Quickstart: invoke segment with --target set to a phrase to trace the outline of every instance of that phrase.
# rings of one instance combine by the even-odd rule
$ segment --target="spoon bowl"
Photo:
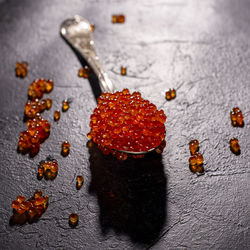
[[[115,91],[114,85],[113,84],[104,70],[95,51],[93,38],[92,37],[91,24],[87,20],[80,16],[76,15],[74,17],[66,20],[62,23],[60,28],[60,32],[62,36],[87,62],[89,64],[96,75],[98,77],[101,89],[104,92],[109,92],[111,93]],[[163,143],[160,143],[157,147],[150,149],[146,151],[136,152],[130,151],[116,150],[116,151],[127,154],[136,155],[143,155],[153,151]]]

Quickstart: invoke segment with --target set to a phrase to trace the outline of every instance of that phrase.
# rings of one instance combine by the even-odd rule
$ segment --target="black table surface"
[[[0,187],[0,249],[202,249],[250,249],[250,201],[249,197],[250,139],[249,133],[250,99],[250,0],[164,0],[148,1],[95,0],[15,1],[0,0],[0,51],[1,57],[0,78],[0,152],[1,156]],[[166,147],[162,155],[150,154],[145,159],[131,160],[121,163],[111,157],[102,156],[95,148],[89,150],[86,146],[89,129],[89,118],[96,104],[94,92],[95,75],[90,77],[90,81],[77,76],[78,69],[82,66],[79,59],[58,33],[60,25],[66,18],[79,14],[95,24],[94,37],[96,49],[101,61],[118,91],[126,87],[133,91],[140,91],[143,97],[154,103],[166,113]],[[19,134],[26,126],[22,119],[29,85],[35,78],[52,78],[55,82],[54,90],[44,97],[53,99],[53,107],[42,115],[51,122],[51,136],[42,144],[39,154],[33,158],[16,152]],[[40,189],[50,197],[50,205],[38,222],[15,225],[9,222],[13,212],[10,203],[20,194],[30,198],[36,189]],[[188,164],[189,154],[188,142],[194,138],[199,140],[201,152],[205,161],[205,173],[201,177],[191,173]],[[59,163],[58,177],[53,181],[40,180],[36,178],[37,164],[49,155],[55,157]],[[239,105],[245,118],[245,126],[241,128],[231,127],[230,110]],[[58,122],[53,122],[53,112],[61,107],[61,101],[66,98],[73,98],[69,111],[62,114]],[[16,61],[27,61],[29,65],[28,75],[25,79],[16,78],[14,70]],[[238,137],[242,153],[237,156],[230,151],[228,141],[233,137]],[[67,139],[72,144],[69,157],[61,157],[61,142]],[[69,213],[79,213],[79,225],[72,229],[68,223]],[[123,24],[111,24],[111,14],[124,14],[127,21]],[[165,99],[165,91],[175,87],[178,97],[168,103]],[[75,180],[77,175],[83,175],[85,179],[82,189],[76,191]],[[127,76],[120,76],[120,66],[127,66]]]

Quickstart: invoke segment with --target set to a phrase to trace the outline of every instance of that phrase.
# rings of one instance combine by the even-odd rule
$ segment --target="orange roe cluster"
[[[190,171],[194,173],[198,173],[202,174],[204,172],[204,168],[203,165],[204,159],[202,154],[198,152],[199,150],[199,144],[198,140],[191,140],[189,144],[189,146],[191,157],[189,159],[189,165]]]
[[[60,118],[61,114],[59,110],[56,110],[54,113],[54,121],[58,121]]]
[[[91,70],[87,65],[85,66],[84,67],[79,69],[78,72],[78,76],[81,77],[88,79],[89,75],[91,71]]]
[[[52,103],[51,99],[44,100],[40,100],[37,98],[33,100],[29,100],[26,102],[25,109],[25,114],[26,118],[33,118],[35,117],[37,113],[42,113],[46,108],[47,110],[51,108]]]
[[[52,91],[54,83],[52,80],[46,80],[42,78],[41,79],[37,79],[32,82],[29,88],[28,93],[29,98],[32,100],[37,99],[35,98],[41,99],[44,93],[50,93]]]
[[[243,127],[244,125],[244,118],[242,114],[242,112],[238,107],[234,107],[230,113],[231,121],[233,126],[236,127]]]
[[[95,28],[95,25],[93,24],[90,25],[91,31],[92,32],[94,32]]]
[[[36,190],[33,196],[28,200],[26,200],[26,198],[24,196],[20,195],[15,199],[17,200],[12,201],[12,207],[14,211],[15,214],[20,214],[18,215],[25,214],[27,219],[28,220],[32,222],[35,218],[39,218],[46,210],[48,206],[48,202],[49,200],[48,196],[43,196],[42,191],[40,190]]]
[[[176,96],[176,90],[174,89],[169,89],[165,94],[166,101],[167,100],[169,101],[175,98]]]
[[[26,62],[16,62],[16,67],[15,72],[16,70],[16,76],[21,78],[25,78],[27,76],[28,70],[28,63]]]
[[[40,144],[45,141],[48,137],[50,133],[50,123],[46,120],[41,117],[40,114],[36,114],[36,117],[27,121],[27,125],[28,129],[27,130],[20,133],[18,144],[18,148],[21,153],[25,154],[29,152],[31,156],[32,156],[36,155],[39,151],[40,147]]]
[[[112,22],[113,24],[118,23],[124,23],[125,21],[125,16],[123,15],[112,15]]]
[[[28,95],[30,99],[26,102],[25,109],[25,117],[27,120],[27,125],[28,129],[20,133],[18,144],[18,150],[24,154],[29,152],[31,156],[35,156],[39,151],[41,143],[45,141],[48,137],[50,133],[50,123],[46,120],[41,117],[40,113],[44,111],[45,109],[49,110],[52,105],[52,99],[40,100],[44,92],[49,93],[53,88],[53,81],[51,80],[37,79],[31,83],[29,88]]]
[[[237,138],[234,138],[230,139],[230,143],[229,141],[231,151],[235,154],[238,155],[240,154],[240,147],[239,142]]]
[[[56,178],[58,171],[58,164],[57,160],[56,160],[51,157],[47,157],[47,159],[40,162],[39,167],[38,165],[37,176],[40,181],[43,177],[47,180],[54,180]]]
[[[130,93],[128,89],[126,89],[113,93],[103,93],[98,99],[98,104],[90,118],[91,118],[90,124],[91,130],[87,137],[97,144],[99,149],[105,154],[109,154],[111,153],[116,156],[120,160],[126,160],[127,154],[118,151],[130,151],[142,153],[139,157],[143,157],[143,152],[147,151],[160,145],[165,138],[165,128],[164,124],[166,120],[166,116],[162,110],[158,111],[155,105],[142,98],[139,92]]]

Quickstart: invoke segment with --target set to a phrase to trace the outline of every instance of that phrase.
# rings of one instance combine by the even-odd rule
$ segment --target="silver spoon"
[[[104,70],[95,51],[93,38],[92,37],[91,25],[87,20],[80,16],[77,15],[72,18],[67,19],[61,24],[60,31],[62,36],[72,47],[78,51],[80,55],[84,58],[91,67],[94,72],[98,77],[101,89],[104,92],[114,92],[115,90],[114,86],[107,74]],[[129,154],[139,155],[148,153],[153,151],[160,146],[158,146],[147,151],[139,152],[128,151],[118,150],[117,151]]]

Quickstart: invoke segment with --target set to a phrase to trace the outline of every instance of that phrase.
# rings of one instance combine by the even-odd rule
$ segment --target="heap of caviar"
[[[237,107],[235,107],[230,113],[231,121],[233,126],[236,127],[243,127],[244,125],[244,118],[242,114],[242,111]]]
[[[199,173],[203,173],[204,171],[203,163],[204,161],[202,154],[198,152],[199,150],[199,144],[198,140],[192,140],[191,142],[190,140],[189,146],[191,157],[189,159],[189,164],[190,170],[194,173],[198,172]]]
[[[78,72],[78,76],[81,77],[88,79],[86,78],[88,78],[91,71],[91,70],[87,65],[85,66],[84,67],[79,69]]]
[[[52,80],[46,80],[42,78],[40,79],[34,80],[31,84],[28,91],[28,95],[31,100],[37,99],[35,98],[41,99],[44,93],[50,93],[52,91],[54,83]]]
[[[230,139],[230,143],[229,141],[231,151],[235,154],[238,155],[240,154],[240,147],[239,142],[237,138],[234,138]]]
[[[167,100],[169,101],[175,98],[176,96],[176,90],[174,89],[169,89],[165,94],[166,101]]]
[[[166,116],[162,110],[157,110],[156,106],[148,101],[142,98],[139,92],[130,93],[128,89],[126,89],[113,93],[103,93],[98,99],[98,104],[90,118],[91,118],[90,124],[91,130],[87,137],[93,140],[98,146],[104,154],[108,154],[113,153],[119,160],[126,160],[127,156],[126,154],[119,152],[120,151],[145,152],[160,145],[165,138],[165,128],[164,124],[166,120]]]
[[[26,118],[33,118],[35,117],[37,113],[41,113],[46,109],[50,109],[52,102],[50,99],[44,100],[40,100],[37,98],[33,100],[29,100],[26,102],[25,109],[25,114]]]
[[[21,78],[25,78],[27,76],[28,70],[28,63],[26,62],[16,62],[16,76]]]
[[[41,117],[40,114],[36,114],[36,117],[27,121],[27,125],[28,129],[27,130],[20,133],[18,144],[18,148],[20,152],[24,154],[29,152],[32,156],[36,155],[38,153],[40,148],[40,144],[45,141],[48,137],[50,132],[50,123],[46,120]]]
[[[12,207],[14,211],[14,213],[19,214],[24,214],[26,215],[28,220],[32,222],[35,218],[39,218],[46,210],[48,206],[48,202],[49,200],[48,196],[43,196],[42,192],[41,190],[37,190],[32,197],[28,200],[26,200],[26,198],[24,196],[20,195],[15,199],[17,200],[12,201]]]
[[[112,15],[112,22],[113,24],[118,23],[124,23],[125,21],[125,16],[123,15]]]
[[[43,161],[41,161],[38,167],[37,174],[39,180],[45,177],[45,179],[50,180],[54,180],[56,178],[58,171],[58,162],[54,159],[50,157],[47,157],[47,159]]]

